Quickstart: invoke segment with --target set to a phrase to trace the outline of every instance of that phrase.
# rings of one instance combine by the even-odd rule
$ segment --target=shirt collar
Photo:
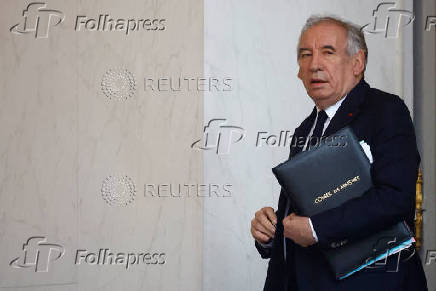
[[[327,115],[331,120],[333,117],[336,113],[339,108],[344,100],[346,99],[347,95],[344,96],[344,97],[339,100],[334,104],[330,106],[325,109],[324,110]],[[320,110],[317,106],[316,108],[318,113]]]

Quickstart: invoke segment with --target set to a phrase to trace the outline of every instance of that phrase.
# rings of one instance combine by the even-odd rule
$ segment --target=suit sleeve
[[[271,253],[272,245],[270,246],[266,246],[266,247],[261,245],[261,244],[256,241],[255,242],[255,246],[261,256],[261,258],[266,259],[271,257]]]
[[[261,244],[256,241],[255,242],[255,246],[259,253],[263,259],[271,258],[271,254],[273,246],[275,240],[279,239],[281,232],[282,225],[281,222],[283,215],[283,211],[284,207],[282,206],[286,204],[286,197],[283,189],[281,189],[280,194],[278,206],[278,210],[275,213],[277,217],[277,223],[275,235],[270,242],[266,243],[268,244],[263,246]]]
[[[284,217],[285,212],[287,203],[287,197],[285,192],[283,188],[281,188],[278,205],[278,209],[275,213],[277,217],[277,222],[275,235],[269,243],[268,241],[268,246],[263,246],[256,241],[255,242],[255,246],[259,253],[263,259],[271,258],[273,248],[278,246],[281,249],[282,245],[283,233],[283,228],[282,221]],[[282,252],[280,249],[279,252]],[[292,205],[291,208],[292,210]]]
[[[360,197],[348,201],[342,205],[311,217],[313,225],[318,237],[319,247],[328,248],[334,243],[340,241],[357,239],[382,230],[402,220],[406,220],[414,211],[417,172],[420,159],[416,144],[414,129],[408,109],[401,99],[396,99],[383,109],[384,114],[377,117],[377,127],[370,143],[372,153],[374,160],[371,169],[371,174],[374,186]]]

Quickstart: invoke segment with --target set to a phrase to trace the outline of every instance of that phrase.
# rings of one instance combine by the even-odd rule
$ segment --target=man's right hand
[[[277,223],[277,218],[273,208],[269,207],[264,207],[255,213],[255,217],[251,222],[251,233],[253,237],[257,242],[262,243],[266,243],[274,237],[275,231],[275,227]]]

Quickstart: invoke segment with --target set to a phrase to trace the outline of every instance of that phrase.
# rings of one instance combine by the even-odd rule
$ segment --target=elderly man
[[[413,125],[407,107],[399,97],[370,87],[363,79],[367,60],[367,48],[363,34],[357,26],[333,17],[310,17],[301,33],[298,48],[299,77],[315,104],[312,112],[295,131],[294,139],[306,139],[305,144],[292,141],[289,158],[306,149],[311,136],[329,136],[345,126],[350,126],[359,140],[364,140],[370,147],[373,159],[371,170],[374,186],[360,197],[349,201],[338,207],[310,217],[302,217],[295,214],[292,204],[288,201],[282,188],[280,195],[277,213],[270,207],[265,207],[257,211],[251,225],[251,231],[256,247],[263,258],[270,258],[264,290],[278,291],[283,290],[315,291],[342,290],[347,291],[374,290],[427,290],[426,280],[419,257],[413,248],[399,255],[390,255],[381,269],[379,265],[366,268],[343,280],[335,280],[320,250],[382,230],[404,219],[414,232],[415,184],[420,157],[417,149]]]

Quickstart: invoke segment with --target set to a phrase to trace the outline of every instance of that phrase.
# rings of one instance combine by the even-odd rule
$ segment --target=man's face
[[[355,57],[350,57],[347,53],[347,34],[344,28],[336,24],[328,22],[322,22],[306,30],[301,38],[298,53],[298,57],[299,71],[298,76],[303,82],[308,94],[319,107],[325,108],[333,104],[350,91],[357,83],[359,79],[356,69]]]

